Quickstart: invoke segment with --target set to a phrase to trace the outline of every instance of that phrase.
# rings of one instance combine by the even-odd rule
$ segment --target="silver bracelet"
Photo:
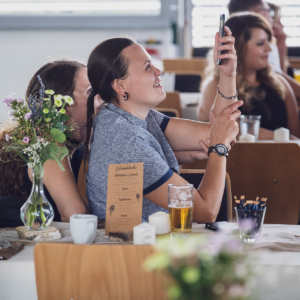
[[[221,93],[219,89],[219,86],[217,86],[217,91],[220,96],[226,99],[233,99],[238,97],[238,92],[236,89],[236,94],[233,96],[228,97]]]

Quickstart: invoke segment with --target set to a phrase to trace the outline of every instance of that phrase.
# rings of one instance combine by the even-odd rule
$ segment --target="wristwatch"
[[[227,159],[228,155],[228,148],[223,144],[216,144],[218,145],[210,146],[208,149],[208,155],[212,152],[216,153],[219,157],[225,156]]]

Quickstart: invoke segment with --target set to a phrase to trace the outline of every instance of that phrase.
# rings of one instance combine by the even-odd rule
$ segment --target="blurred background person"
[[[238,98],[244,101],[243,106],[239,108],[244,115],[261,115],[261,127],[270,131],[260,130],[259,139],[273,139],[273,130],[282,127],[288,128],[293,135],[300,137],[300,126],[298,114],[298,106],[293,92],[289,84],[284,77],[273,71],[268,62],[268,56],[271,51],[272,31],[266,20],[256,13],[245,12],[234,14],[224,23],[232,30],[232,34],[236,40],[235,42],[238,60],[237,69],[237,89],[239,94]],[[202,100],[199,111],[199,120],[209,122],[209,115],[214,99],[214,92],[217,87],[219,78],[219,71],[214,67],[208,66],[209,77],[203,82],[202,89]]]
[[[287,74],[288,65],[287,52],[286,39],[287,37],[283,29],[284,28],[280,20],[280,7],[273,5],[269,6],[268,2],[261,0],[230,0],[229,5],[228,3],[229,14],[232,14],[238,12],[248,11],[255,12],[263,16],[269,23],[272,28],[275,39],[275,42],[272,41],[270,44],[271,50],[269,53],[269,62],[275,72],[280,73],[288,82],[291,86],[298,101],[300,100],[300,84],[293,78]],[[271,7],[274,9],[272,11]]]

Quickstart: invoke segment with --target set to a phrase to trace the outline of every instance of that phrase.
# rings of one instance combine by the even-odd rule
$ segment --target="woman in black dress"
[[[264,18],[257,14],[253,13],[239,13],[233,15],[226,21],[226,25],[232,30],[232,34],[236,40],[235,44],[238,58],[237,71],[237,89],[239,93],[239,99],[244,100],[244,105],[239,108],[244,115],[261,115],[261,126],[259,139],[273,139],[273,131],[278,128],[283,127],[288,128],[293,135],[300,137],[300,128],[298,112],[298,108],[295,96],[288,82],[280,75],[274,72],[268,63],[268,54],[271,50],[270,45],[272,41],[272,31],[269,25]],[[205,121],[209,121],[209,114],[213,101],[213,92],[217,86],[219,75],[218,70],[209,66],[206,72],[210,75],[205,81],[202,86],[203,101],[199,105],[199,119]]]

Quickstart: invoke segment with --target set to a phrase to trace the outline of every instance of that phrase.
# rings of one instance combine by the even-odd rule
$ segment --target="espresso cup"
[[[93,215],[81,214],[75,214],[70,217],[70,229],[72,238],[75,244],[90,244],[94,241],[96,234],[97,227],[97,223],[98,221],[97,216]]]

